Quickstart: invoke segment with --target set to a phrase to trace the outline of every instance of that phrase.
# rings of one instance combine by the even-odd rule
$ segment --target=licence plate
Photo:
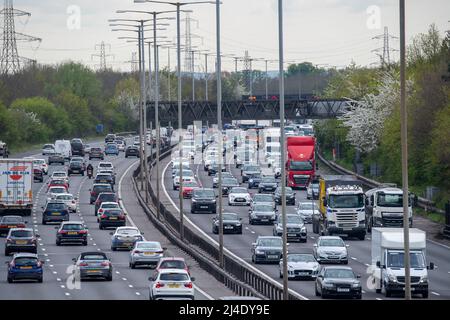
[[[57,215],[61,215],[61,213],[59,212],[53,212],[52,215],[57,216]]]
[[[117,217],[110,217],[109,220],[117,220]]]
[[[19,268],[21,269],[32,269],[32,266],[23,266],[21,267]]]
[[[352,229],[353,228],[344,227],[343,230],[346,231],[351,231]]]
[[[289,233],[288,232],[288,237],[295,237],[296,235],[297,234]]]
[[[76,235],[79,233],[77,232],[68,232],[68,235]]]
[[[123,243],[124,246],[133,246],[133,243],[127,242],[128,243]]]
[[[261,219],[261,222],[268,222],[270,220],[268,219]]]
[[[350,292],[350,289],[348,288],[337,288],[337,292]]]
[[[14,225],[10,225],[10,226],[7,227],[9,228],[14,228],[18,227]]]
[[[19,240],[15,242],[17,243],[15,244],[23,245],[27,244],[27,241],[23,240]]]
[[[296,274],[299,276],[308,276],[309,274],[305,272],[300,272]]]
[[[200,206],[200,208],[204,209],[208,209],[208,206]]]
[[[156,254],[152,252],[145,252],[144,255],[151,256]]]
[[[97,273],[101,271],[98,270],[87,270],[87,273]]]
[[[228,229],[233,229],[233,226],[226,226],[223,228]]]
[[[268,259],[278,259],[278,256],[276,255],[268,255]]]
[[[168,287],[171,288],[179,288],[180,286],[180,284],[169,284]]]
[[[234,201],[241,202],[245,202],[245,200],[246,199],[238,198]]]

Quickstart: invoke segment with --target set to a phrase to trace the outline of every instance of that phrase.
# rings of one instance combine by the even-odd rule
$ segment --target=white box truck
[[[388,297],[395,293],[403,294],[405,289],[404,247],[404,236],[403,229],[397,228],[372,228],[371,248],[372,256],[372,269],[375,288],[377,293],[383,292]],[[411,294],[422,294],[423,298],[428,298],[428,269],[434,270],[434,263],[426,264],[426,233],[416,228],[409,229]]]
[[[33,196],[32,192],[33,182],[33,160],[19,159],[0,159],[0,211],[15,211],[14,215],[20,213],[30,216],[33,206]]]
[[[66,160],[70,160],[70,159],[72,155],[72,149],[71,144],[69,140],[56,140],[55,143],[55,151],[63,156]]]

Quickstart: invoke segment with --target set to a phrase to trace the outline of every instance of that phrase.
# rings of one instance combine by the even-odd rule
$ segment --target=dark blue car
[[[119,155],[119,150],[117,145],[115,144],[107,144],[107,145],[105,149],[105,155]]]
[[[248,177],[248,187],[249,189],[258,188],[261,181],[262,181],[262,177],[258,172],[257,174],[253,174]]]
[[[8,283],[12,283],[16,280],[37,280],[40,284],[43,280],[43,266],[44,262],[39,259],[37,254],[29,253],[16,253],[10,262],[6,262],[8,268],[7,279]]]
[[[44,209],[44,206],[43,208],[44,210],[42,214],[42,224],[46,224],[49,222],[56,222],[69,221],[70,219],[68,206],[65,203],[56,201],[49,201]]]

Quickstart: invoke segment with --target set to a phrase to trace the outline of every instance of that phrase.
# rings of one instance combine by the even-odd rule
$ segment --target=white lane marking
[[[46,251],[46,249],[45,248],[41,248],[42,251]]]
[[[131,284],[127,285],[130,287],[128,288],[133,288],[133,285]]]
[[[127,278],[122,278],[123,281],[127,281]]]
[[[65,294],[66,296],[70,296],[70,293],[66,292]]]
[[[215,300],[214,298],[203,290],[199,288],[199,287],[194,284],[194,289],[201,293],[203,295],[209,300]]]
[[[351,259],[357,261],[355,260],[359,260],[355,257],[351,257]]]
[[[368,266],[366,267],[371,266],[367,263],[365,263],[365,266]]]
[[[247,227],[244,228],[247,230],[249,230],[249,228]]]
[[[251,231],[253,230],[249,231],[253,234],[255,234],[255,231]]]
[[[127,218],[133,227],[137,227],[136,226],[134,222],[131,217],[130,217],[122,200],[122,184],[123,180],[128,173],[134,166],[140,162],[139,160],[136,160],[133,164],[128,167],[127,169],[122,175],[119,181],[118,195],[121,200],[119,200],[119,203],[123,210],[126,215]]]
[[[445,245],[432,240],[427,239],[427,241],[431,242],[432,243],[445,248],[450,249],[450,247]]]
[[[118,271],[116,271],[116,274],[120,274],[120,272]]]
[[[431,293],[437,296],[440,296],[440,294],[436,292],[432,291]]]
[[[59,278],[55,279],[59,282],[61,282],[61,279]]]
[[[315,237],[314,236],[310,236],[311,239],[315,239]]]
[[[60,287],[64,289],[65,287],[65,285],[60,285]]]
[[[48,257],[48,254],[44,254],[45,257]]]
[[[247,262],[243,259],[239,257],[226,248],[224,248],[224,251],[238,261],[246,264],[248,268],[255,272],[264,277],[271,282],[277,281],[260,270],[256,268]],[[164,180],[165,174],[171,162],[168,162],[162,173],[161,178],[161,184],[165,195],[175,209],[179,212],[181,211],[179,209],[168,193],[165,185]],[[207,239],[217,247],[218,247],[219,243],[209,236],[200,228],[189,219],[187,215],[184,215],[184,220],[197,230],[201,235]],[[288,292],[290,292],[300,297],[304,300],[311,300],[290,288]]]
[[[55,271],[51,272],[54,274],[57,274],[57,272]]]
[[[366,293],[364,290],[360,291],[364,294]]]
[[[140,296],[141,294],[139,292],[135,292],[136,295]]]
[[[50,264],[49,267],[53,268],[55,266],[52,264]]]
[[[382,300],[384,299],[378,298],[375,299],[378,300]]]

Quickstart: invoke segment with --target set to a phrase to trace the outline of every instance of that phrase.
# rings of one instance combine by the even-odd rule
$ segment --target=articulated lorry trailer
[[[364,192],[362,188],[362,182],[355,177],[350,175],[322,175],[319,180],[319,213],[313,216],[313,232],[317,234],[326,235],[338,235],[358,237],[361,240],[365,240],[366,228],[365,207],[364,200]]]
[[[295,188],[306,188],[314,176],[316,167],[315,152],[315,144],[316,142],[314,137],[304,136],[293,136],[287,138],[287,152],[286,175],[287,186]]]
[[[12,211],[14,214],[31,215],[33,204],[33,197],[32,193],[33,181],[33,160],[19,159],[0,159],[0,211]]]

